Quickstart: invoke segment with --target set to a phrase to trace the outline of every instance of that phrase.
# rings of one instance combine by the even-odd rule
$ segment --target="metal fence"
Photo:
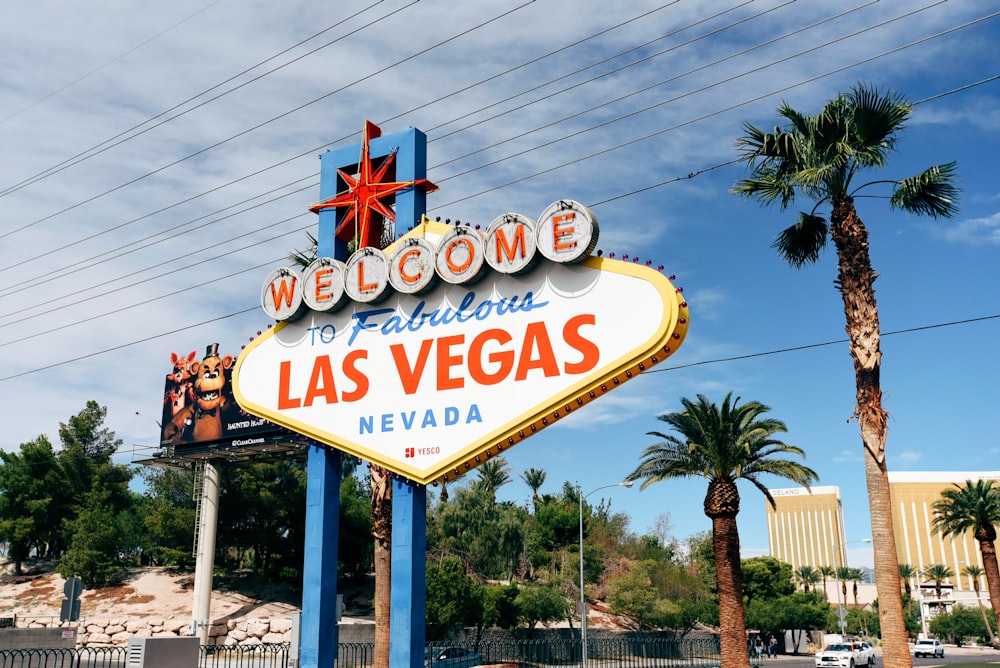
[[[543,640],[512,640],[472,642],[432,643],[428,645],[425,663],[426,668],[462,668],[483,664],[506,664],[524,668],[538,668],[568,666],[582,663],[581,644],[578,639],[547,639]],[[719,666],[719,643],[717,639],[686,640],[656,637],[641,638],[609,638],[587,639],[588,663],[595,668],[709,668]],[[134,668],[128,661],[128,647],[43,649],[0,649],[0,668]],[[289,668],[292,664],[288,644],[227,645],[202,646],[198,668]],[[342,643],[335,668],[365,668],[373,665],[374,643]],[[438,656],[453,648],[464,650],[459,657],[438,662]]]
[[[504,640],[500,641],[429,643],[424,664],[429,668],[462,668],[475,665],[512,664],[520,668],[575,665],[582,663],[580,639],[546,639],[542,640]],[[719,643],[717,638],[691,640],[657,637],[640,638],[609,638],[587,639],[588,664],[602,668],[629,668],[710,667],[719,665]],[[373,664],[373,643],[343,643],[339,645],[338,668],[364,668]],[[459,648],[470,653],[438,661],[437,657],[450,648]]]
[[[34,649],[27,648],[11,649],[0,649],[0,668],[139,668],[128,662],[129,654],[127,645],[110,647]],[[201,646],[199,668],[288,668],[290,664],[288,643],[223,646]]]

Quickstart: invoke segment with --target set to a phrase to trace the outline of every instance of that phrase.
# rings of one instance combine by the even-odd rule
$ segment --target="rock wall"
[[[100,619],[86,619],[73,623],[60,622],[57,618],[28,618],[18,617],[17,627],[34,629],[77,627],[77,646],[88,646],[127,645],[129,637],[169,637],[190,636],[190,620],[175,618],[165,619],[152,617],[127,619],[122,618]],[[209,628],[209,644],[226,645],[252,645],[290,642],[291,619],[251,619],[242,618],[215,622]]]

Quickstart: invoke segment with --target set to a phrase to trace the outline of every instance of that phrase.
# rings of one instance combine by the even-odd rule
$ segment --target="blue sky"
[[[413,126],[428,133],[428,177],[442,188],[428,198],[429,215],[485,224],[508,210],[534,216],[555,199],[572,198],[591,206],[601,222],[600,249],[662,263],[685,291],[692,313],[687,343],[670,361],[508,453],[515,480],[500,496],[523,503],[531,492],[516,476],[531,467],[547,471],[546,491],[556,492],[567,479],[587,491],[620,480],[634,468],[660,413],[679,409],[681,397],[736,395],[768,404],[827,485],[840,485],[849,541],[870,535],[860,441],[853,415],[854,382],[831,251],[814,266],[791,270],[769,247],[795,213],[761,208],[727,194],[743,167],[730,162],[743,120],[770,128],[782,99],[808,113],[858,80],[899,91],[917,104],[895,154],[879,178],[905,178],[933,164],[957,160],[963,196],[953,221],[929,221],[890,210],[879,186],[856,203],[869,229],[883,334],[883,388],[891,422],[887,449],[890,470],[996,470],[993,384],[998,375],[1000,189],[995,176],[1000,139],[996,51],[1000,22],[981,2],[756,1],[595,3],[564,0],[453,2],[389,0],[360,5],[179,0],[136,9],[124,1],[19,3],[0,27],[0,326],[3,450],[44,434],[57,441],[57,426],[92,398],[109,407],[108,423],[124,441],[123,462],[147,457],[156,443],[163,383],[171,352],[203,351],[212,342],[233,353],[268,323],[257,302],[263,278],[313,229],[320,151],[358,143],[365,118],[391,133]],[[680,538],[711,527],[700,506],[706,484],[696,480],[600,492],[643,533],[665,512]],[[745,485],[740,527],[745,554],[765,554],[764,500]]]

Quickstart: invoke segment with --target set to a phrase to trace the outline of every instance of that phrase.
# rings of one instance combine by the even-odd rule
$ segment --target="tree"
[[[743,598],[747,601],[758,599],[766,600],[787,596],[796,591],[793,581],[794,573],[791,565],[769,556],[744,558],[741,563],[741,570],[743,587]]]
[[[983,618],[984,625],[989,636],[990,643],[996,645],[996,638],[993,632],[993,628],[988,619],[980,595],[980,579],[984,574],[984,569],[975,564],[968,564],[963,569],[963,574],[971,579],[976,596],[977,603],[981,614]]]
[[[955,574],[946,564],[936,563],[928,566],[923,570],[923,575],[934,582],[936,597],[939,601],[942,597],[942,584]]]
[[[532,491],[532,501],[534,502],[539,499],[538,491],[545,481],[546,477],[546,472],[541,469],[529,468],[520,475],[521,479],[527,484]]]
[[[811,631],[821,629],[825,627],[829,606],[816,592],[795,592],[790,595],[768,599],[754,599],[746,604],[746,616],[748,625],[764,634],[782,635],[786,629],[792,631],[792,651],[796,654],[804,635]]]
[[[351,577],[359,578],[372,571],[374,554],[374,539],[372,533],[372,512],[369,492],[354,475],[348,475],[342,480],[340,489],[339,528],[338,550],[339,560],[345,574]]]
[[[852,583],[852,591],[855,607],[858,607],[858,584],[865,579],[865,572],[859,568],[850,568],[849,579]]]
[[[872,529],[876,586],[880,607],[882,636],[887,668],[900,668],[911,665],[898,578],[898,569],[885,450],[888,429],[887,414],[882,405],[880,331],[878,311],[873,284],[877,275],[871,264],[867,229],[855,209],[855,196],[863,188],[877,184],[891,184],[890,208],[947,219],[957,212],[954,162],[932,167],[915,176],[901,180],[885,180],[857,183],[864,173],[883,168],[913,107],[898,94],[859,84],[849,92],[827,102],[818,115],[804,114],[783,103],[777,112],[788,124],[767,133],[747,123],[737,145],[751,175],[735,183],[733,193],[769,205],[777,202],[783,211],[800,195],[816,203],[809,213],[800,213],[796,222],[779,234],[773,246],[790,265],[797,268],[816,262],[829,236],[836,249],[839,270],[835,284],[842,297],[856,383],[856,412],[862,441]],[[829,207],[830,225],[817,213],[820,207]]]
[[[483,462],[476,470],[478,477],[478,482],[495,498],[496,491],[501,487],[511,482],[510,473],[510,469],[504,457],[497,457]]]
[[[126,482],[132,476],[126,466],[112,464],[112,455],[122,444],[113,431],[103,426],[108,409],[89,399],[81,411],[64,423],[60,423],[58,432],[62,446],[57,457],[63,476],[64,484],[53,493],[53,512],[63,517],[62,530],[49,547],[50,556],[62,556],[70,543],[74,530],[72,525],[95,485],[125,481],[125,485],[117,484],[108,501],[118,509],[131,502]]]
[[[193,472],[189,470],[179,470],[147,466],[143,474],[147,487],[143,504],[146,533],[145,554],[157,565],[173,564],[185,569],[191,562],[192,556],[193,530],[196,523],[195,504],[192,498]]]
[[[846,566],[841,566],[836,569],[836,577],[840,584],[841,593],[843,602],[846,605],[848,601],[847,596],[847,583],[851,578],[854,570]]]
[[[696,476],[708,479],[708,490],[703,503],[704,512],[712,521],[712,546],[715,560],[720,619],[721,661],[726,667],[749,666],[744,613],[738,526],[736,520],[741,505],[736,481],[743,479],[757,487],[774,507],[774,499],[761,479],[762,475],[771,475],[807,486],[818,477],[813,470],[783,455],[804,456],[803,450],[773,437],[788,430],[783,422],[761,416],[771,409],[753,400],[742,405],[729,393],[719,407],[700,394],[696,403],[687,398],[681,399],[684,411],[659,415],[659,420],[669,425],[678,435],[649,432],[663,441],[646,448],[641,455],[641,463],[626,479],[642,481],[641,490],[659,481]]]
[[[306,478],[303,463],[290,460],[267,461],[255,460],[249,463],[220,468],[219,530],[218,544],[221,550],[225,546],[237,548],[233,566],[238,568],[250,566],[259,574],[270,579],[300,579],[303,555],[306,497]]]
[[[995,544],[997,534],[995,526],[1000,522],[1000,489],[995,486],[992,480],[967,481],[962,485],[956,484],[953,488],[944,490],[932,507],[934,513],[933,530],[944,536],[961,536],[970,530],[978,543],[991,604],[996,624],[1000,627],[1000,573]]]
[[[428,640],[438,640],[446,637],[450,631],[469,626],[478,626],[481,622],[483,614],[483,593],[480,586],[468,574],[461,560],[454,556],[446,556],[438,562],[428,562],[426,570],[426,627]]]
[[[32,441],[20,445],[20,453],[0,451],[0,543],[6,543],[9,557],[14,565],[14,575],[22,575],[22,563],[29,557],[33,549],[44,554],[46,543],[58,535],[60,516],[54,509],[54,495],[64,484],[52,445],[44,435]]]
[[[906,563],[899,563],[898,568],[899,576],[903,584],[906,599],[912,598],[911,579],[918,576],[918,570],[910,564]]]
[[[803,585],[803,592],[808,593],[811,587],[820,582],[821,574],[818,570],[811,566],[807,565],[803,565],[796,569],[793,574],[796,581]]]
[[[940,638],[950,638],[953,643],[960,643],[963,639],[974,638],[986,638],[988,626],[984,628],[982,619],[975,614],[971,609],[961,605],[956,605],[950,612],[937,614],[930,622],[930,631]]]
[[[516,602],[521,620],[527,625],[529,638],[538,623],[546,623],[562,619],[566,616],[567,602],[561,592],[555,586],[527,584],[519,587]]]
[[[608,589],[606,600],[611,611],[615,614],[627,616],[635,621],[641,631],[644,623],[653,613],[657,600],[656,592],[653,587],[652,574],[655,570],[656,566],[655,562],[649,561],[631,562],[622,574],[607,581]]]
[[[835,576],[835,570],[832,566],[828,565],[823,565],[818,568],[818,572],[819,572],[822,578],[823,590],[823,594],[824,598],[828,598],[827,593],[827,578]]]

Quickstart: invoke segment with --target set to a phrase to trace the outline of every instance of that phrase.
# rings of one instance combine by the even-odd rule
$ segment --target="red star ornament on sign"
[[[395,215],[389,204],[383,201],[408,188],[418,187],[428,193],[438,188],[427,179],[401,182],[383,182],[394,163],[395,150],[384,158],[381,165],[376,169],[370,156],[370,140],[381,136],[381,128],[366,120],[363,133],[360,158],[356,177],[349,174],[342,169],[337,170],[340,177],[347,185],[347,190],[308,208],[315,213],[325,209],[346,209],[336,229],[336,237],[345,243],[357,238],[357,247],[370,247],[381,248],[382,231],[379,226],[371,224],[373,212],[395,223]]]

